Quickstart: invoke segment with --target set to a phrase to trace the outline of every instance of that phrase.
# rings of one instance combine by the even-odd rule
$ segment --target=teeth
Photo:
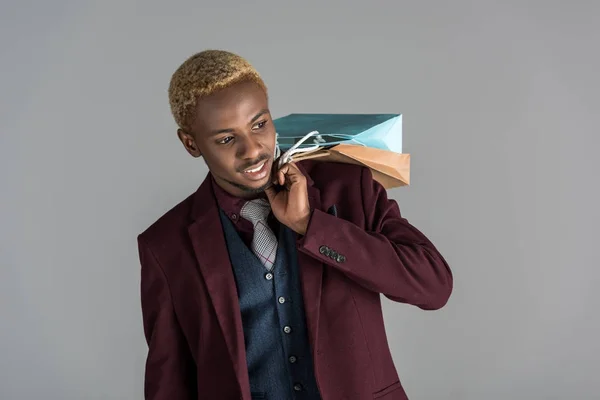
[[[244,171],[247,173],[251,173],[258,172],[264,165],[264,163],[263,163],[257,167],[257,168]]]

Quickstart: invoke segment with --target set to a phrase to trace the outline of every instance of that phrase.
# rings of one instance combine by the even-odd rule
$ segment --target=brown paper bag
[[[371,170],[374,179],[387,189],[410,185],[410,154],[400,153],[358,145],[339,144],[327,149],[318,149],[311,152],[299,153],[291,157],[293,161],[299,161],[307,159],[318,159],[324,161],[340,162],[366,166]]]

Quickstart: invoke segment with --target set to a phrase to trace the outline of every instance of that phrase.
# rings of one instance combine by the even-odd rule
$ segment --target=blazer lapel
[[[218,206],[214,197],[209,175],[198,190],[195,196],[192,212],[193,223],[189,227],[188,231],[199,267],[215,310],[218,321],[225,339],[234,368],[243,393],[249,390],[242,320],[235,280],[229,257],[225,238],[220,219]]]
[[[243,328],[235,280],[220,219],[218,207],[213,193],[210,174],[196,192],[192,212],[193,221],[188,230],[200,271],[204,279],[229,351],[234,368],[243,393],[250,391],[247,370]],[[314,357],[316,357],[318,349],[317,342],[323,271],[323,264],[318,260],[302,252],[297,252],[309,339]],[[320,192],[301,165],[296,164],[307,177],[308,195],[311,208],[322,210]]]

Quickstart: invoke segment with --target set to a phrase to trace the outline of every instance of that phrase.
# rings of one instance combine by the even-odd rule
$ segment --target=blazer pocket
[[[385,388],[374,393],[373,394],[373,398],[376,399],[382,399],[387,397],[387,395],[391,394],[398,390],[403,390],[401,389],[402,387],[400,381],[396,381],[396,382],[390,385]],[[392,397],[389,398],[392,399]]]

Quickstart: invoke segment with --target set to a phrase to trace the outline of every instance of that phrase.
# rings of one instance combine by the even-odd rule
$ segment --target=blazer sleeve
[[[298,242],[298,249],[338,270],[368,290],[382,294],[394,301],[410,304],[425,310],[439,309],[447,303],[453,288],[453,276],[449,266],[443,257],[428,238],[402,217],[397,203],[392,199],[388,199],[386,189],[373,179],[371,171],[363,167],[360,179],[364,217],[364,227],[317,209],[313,209],[307,232]]]
[[[146,243],[138,236],[139,255],[141,266],[141,303],[144,333],[148,347],[145,369],[144,394],[146,400],[167,400],[176,399],[187,400],[196,399],[195,367],[185,339],[174,312],[170,291],[166,277],[160,265]]]

